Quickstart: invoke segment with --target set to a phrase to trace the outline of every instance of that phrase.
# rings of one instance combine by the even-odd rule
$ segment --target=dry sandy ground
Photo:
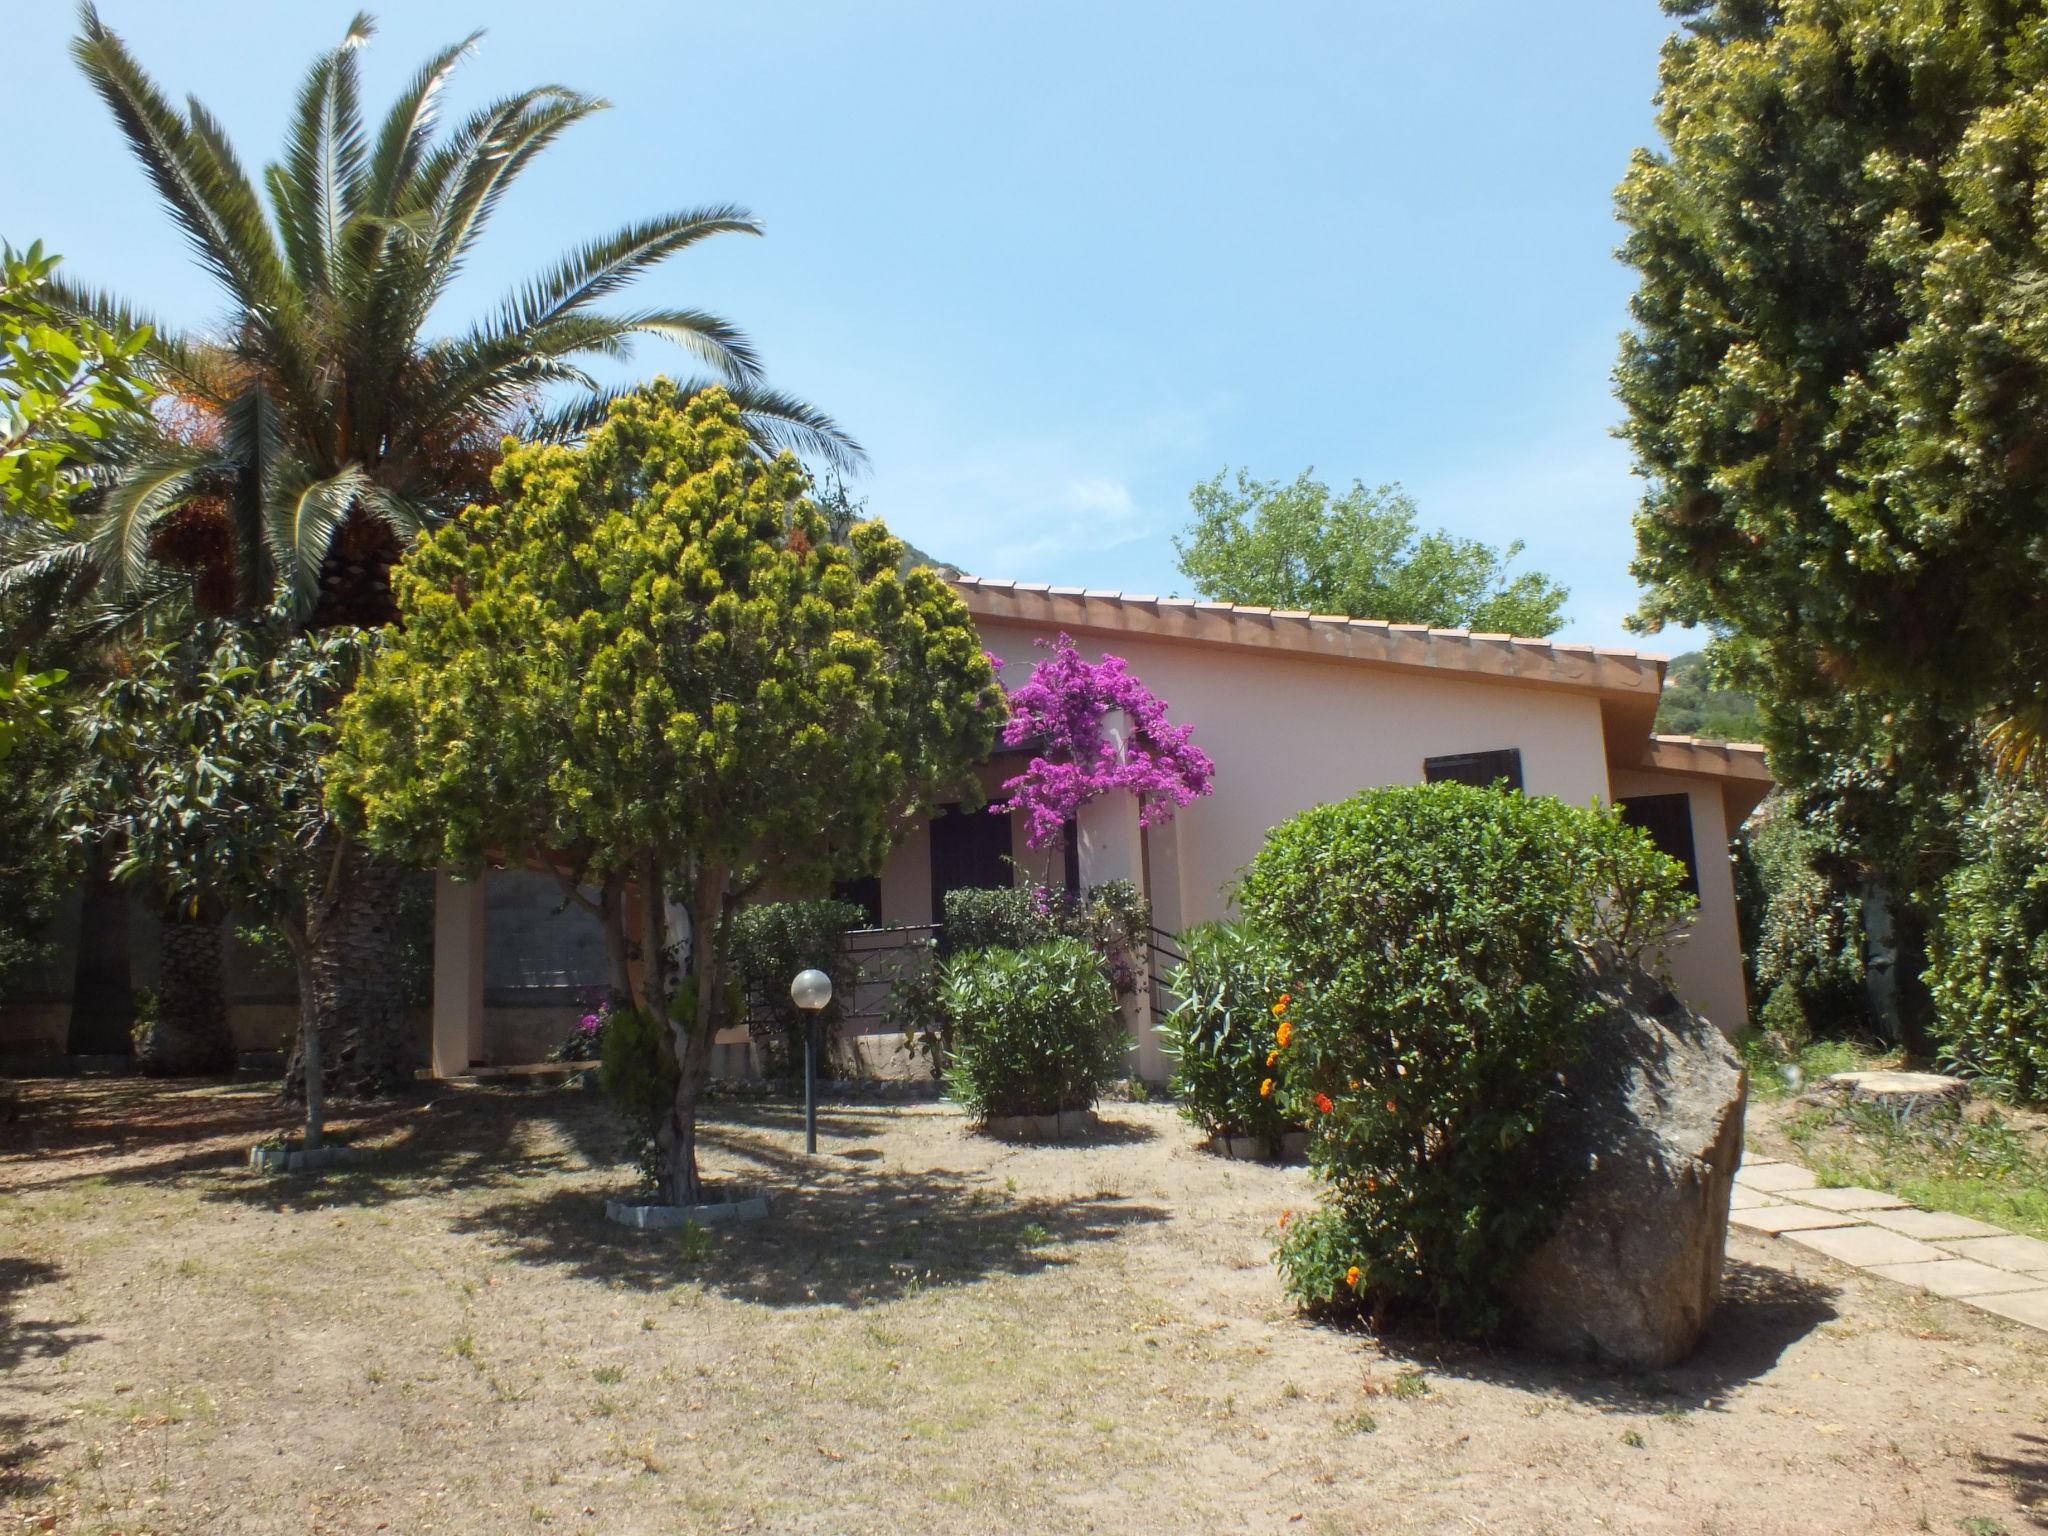
[[[1303,1172],[1218,1161],[1164,1107],[1117,1106],[1088,1144],[1028,1149],[978,1138],[949,1107],[827,1110],[822,1159],[804,1162],[794,1112],[779,1104],[723,1108],[709,1132],[711,1167],[773,1186],[770,1223],[692,1242],[610,1228],[598,1214],[616,1145],[602,1106],[575,1091],[458,1090],[357,1123],[358,1138],[382,1148],[375,1170],[321,1181],[259,1179],[233,1164],[277,1114],[262,1088],[28,1083],[21,1118],[0,1135],[0,1531],[202,1533],[1141,1532],[2010,1532],[2048,1530],[2048,1338],[1857,1275],[1779,1243],[1736,1238],[1727,1302],[1703,1350],[1681,1369],[1625,1379],[1304,1324],[1286,1306],[1267,1258],[1276,1217],[1309,1197]]]

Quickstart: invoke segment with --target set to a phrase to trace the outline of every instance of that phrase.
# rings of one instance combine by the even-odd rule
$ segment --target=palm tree
[[[153,563],[190,569],[201,607],[250,615],[279,597],[307,627],[389,621],[388,570],[407,543],[484,493],[504,432],[571,437],[599,420],[608,401],[587,365],[625,355],[639,334],[678,342],[743,402],[762,441],[846,464],[861,451],[825,414],[765,386],[756,353],[733,324],[697,308],[596,308],[649,268],[715,234],[760,232],[746,210],[728,205],[687,209],[630,225],[578,248],[504,298],[493,312],[458,335],[428,337],[427,324],[517,176],[565,130],[607,104],[556,85],[494,100],[442,135],[436,115],[449,78],[482,34],[445,48],[424,63],[372,134],[361,112],[357,58],[375,24],[359,13],[338,46],[315,59],[302,84],[282,157],[262,173],[268,208],[213,115],[196,99],[174,108],[87,2],[73,51],[198,258],[224,289],[232,318],[218,337],[190,336],[104,294],[58,284],[58,302],[121,333],[149,325],[147,358],[174,408],[159,414],[155,441],[132,446],[85,521],[86,559],[112,593],[144,583]]]
[[[587,370],[650,335],[678,343],[741,402],[764,449],[790,447],[840,467],[860,460],[861,450],[826,414],[766,386],[756,353],[733,324],[697,308],[599,308],[647,269],[715,234],[760,232],[745,209],[724,205],[682,210],[630,225],[571,251],[457,335],[429,335],[429,322],[517,176],[562,133],[606,103],[554,85],[495,99],[444,132],[437,118],[447,83],[481,33],[439,51],[420,68],[372,133],[361,112],[357,55],[375,31],[365,14],[306,73],[281,158],[252,180],[216,118],[195,98],[176,108],[87,1],[73,52],[197,257],[226,293],[229,321],[214,335],[188,334],[114,297],[70,283],[52,284],[53,304],[121,335],[149,327],[144,357],[163,403],[143,428],[106,445],[100,487],[80,503],[72,530],[5,529],[0,597],[61,606],[82,640],[120,628],[178,629],[207,614],[252,619],[278,608],[304,628],[391,621],[390,568],[411,540],[485,494],[503,434],[572,438],[601,420],[610,398]],[[345,845],[322,889],[327,971],[346,979],[324,1024],[335,1087],[370,1092],[396,1084],[408,1066],[406,1003],[390,953],[401,873]]]

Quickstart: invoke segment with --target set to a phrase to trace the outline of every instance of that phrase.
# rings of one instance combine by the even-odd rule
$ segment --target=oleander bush
[[[1095,951],[1075,939],[1058,938],[1023,949],[992,948],[956,955],[946,964],[941,1001],[951,1024],[950,1052],[944,1069],[949,1092],[981,1122],[998,1116],[1047,1114],[1093,1107],[1106,1085],[1122,1076],[1130,1045],[1116,998]]]
[[[1180,1001],[1160,1027],[1162,1046],[1175,1063],[1172,1086],[1184,1117],[1211,1135],[1258,1138],[1268,1156],[1278,1156],[1284,1136],[1302,1126],[1287,1110],[1285,1041],[1291,1036],[1287,974],[1269,939],[1246,924],[1206,923],[1185,931],[1177,941],[1186,959],[1173,971],[1169,986]]]
[[[1593,964],[1635,964],[1690,909],[1681,867],[1608,809],[1453,784],[1380,789],[1302,813],[1274,831],[1243,877],[1238,897],[1245,919],[1269,935],[1291,993],[1289,1044],[1283,1049],[1287,1108],[1309,1124],[1321,1209],[1284,1229],[1278,1257],[1289,1292],[1311,1310],[1418,1308],[1452,1331],[1480,1335],[1498,1324],[1502,1288],[1548,1234],[1571,1191],[1566,1178],[1531,1156],[1596,1013],[1586,982]]]

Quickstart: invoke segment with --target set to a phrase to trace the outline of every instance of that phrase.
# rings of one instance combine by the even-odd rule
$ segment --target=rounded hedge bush
[[[987,949],[960,955],[946,965],[941,1001],[954,1026],[946,1075],[949,1091],[981,1121],[1000,1116],[1047,1114],[1091,1107],[1107,1084],[1121,1076],[1130,1042],[1112,989],[1095,951],[1073,939],[1058,939],[1022,950]]]
[[[1935,1027],[1946,1063],[1965,1073],[2002,1084],[2017,1097],[2030,1100],[2048,1099],[2048,796],[2034,790],[1996,790],[1965,824],[1961,864],[1944,884],[1941,915],[1933,933],[1926,976],[1935,1006]]]
[[[1279,1154],[1283,1137],[1301,1126],[1287,1111],[1285,1054],[1275,1043],[1276,1022],[1288,1012],[1286,970],[1269,939],[1244,924],[1207,923],[1184,932],[1177,941],[1186,959],[1174,970],[1169,986],[1180,1001],[1159,1029],[1164,1051],[1176,1061],[1171,1085],[1185,1117],[1212,1135],[1258,1138],[1269,1156]]]
[[[1442,784],[1377,790],[1303,813],[1274,831],[1243,877],[1238,899],[1247,920],[1270,935],[1292,999],[1285,1060],[1288,1107],[1311,1126],[1310,1158],[1324,1195],[1320,1211],[1284,1229],[1278,1258],[1291,1294],[1313,1309],[1420,1307],[1453,1332],[1482,1333],[1499,1323],[1501,1290],[1550,1232],[1571,1188],[1531,1154],[1560,1097],[1562,1075],[1582,1054],[1593,1010],[1585,984],[1589,963],[1634,960],[1688,910],[1681,867],[1611,811],[1497,790]]]

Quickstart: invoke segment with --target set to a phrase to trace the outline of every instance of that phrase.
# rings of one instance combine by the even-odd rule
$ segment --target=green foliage
[[[2048,120],[2039,95],[2048,67],[2048,16],[2040,0],[1930,7],[1869,0],[1700,0],[1664,49],[1657,109],[1663,148],[1637,153],[1617,194],[1626,260],[1640,276],[1616,377],[1636,466],[1649,485],[1636,521],[1643,621],[1712,624],[1755,666],[1771,746],[1788,752],[1800,743],[1798,704],[1825,704],[1845,692],[1876,695],[1878,714],[1907,705],[1934,710],[1952,735],[1982,710],[2008,715],[2039,704],[2048,674],[2048,545],[2040,536],[2048,495],[2048,247],[2036,185],[2048,167]]]
[[[115,852],[117,876],[143,890],[161,912],[218,921],[236,907],[288,929],[302,927],[308,890],[328,873],[337,834],[323,804],[323,755],[330,740],[325,717],[355,676],[365,642],[356,635],[338,633],[285,640],[248,628],[207,623],[171,643],[135,655],[126,675],[109,684],[79,721],[88,756],[71,787],[68,809],[75,838]]]
[[[6,1000],[17,984],[54,953],[44,936],[62,900],[81,872],[76,848],[59,836],[53,825],[53,813],[72,768],[75,749],[69,738],[36,738],[25,744],[7,764],[8,789],[0,798],[0,1001]]]
[[[1226,470],[1190,490],[1194,520],[1175,546],[1180,570],[1206,599],[1530,636],[1547,636],[1562,626],[1568,591],[1541,572],[1509,573],[1522,548],[1518,541],[1502,550],[1440,530],[1418,535],[1416,505],[1397,485],[1368,489],[1359,481],[1340,494],[1305,470],[1291,484],[1255,481],[1242,469],[1232,479]]]
[[[92,444],[116,427],[139,419],[150,393],[138,374],[138,357],[151,338],[147,327],[118,330],[61,311],[52,301],[50,278],[59,261],[36,243],[24,253],[0,245],[0,515],[68,526],[70,501],[83,483],[82,470]]]
[[[943,904],[943,923],[948,947],[956,953],[994,948],[1027,949],[1062,935],[1053,896],[1042,887],[1029,884],[1002,888],[961,888],[946,892]]]
[[[1758,1021],[1796,1046],[1812,1036],[1868,1035],[1874,1031],[1864,993],[1865,968],[1861,898],[1839,872],[1842,861],[1825,859],[1822,835],[1799,818],[1796,797],[1775,796],[1752,817],[1737,840],[1738,893],[1752,997],[1759,1002]]]
[[[665,1172],[658,1144],[658,1134],[673,1104],[680,1071],[669,1030],[642,1009],[615,1006],[606,1012],[601,1036],[600,1083],[627,1126],[636,1163],[649,1185],[660,1186]],[[686,1017],[690,1006],[687,996],[679,1001]]]
[[[1588,964],[1632,963],[1688,911],[1681,868],[1611,810],[1452,784],[1380,789],[1302,813],[1277,828],[1244,874],[1238,898],[1246,920],[1266,932],[1290,984],[1294,1033],[1286,1054],[1289,1110],[1311,1126],[1310,1159],[1325,1192],[1320,1218],[1299,1223],[1284,1236],[1278,1256],[1290,1291],[1306,1306],[1400,1303],[1427,1308],[1456,1330],[1481,1333],[1497,1322],[1499,1289],[1547,1233],[1569,1189],[1531,1157],[1567,1071],[1581,1056],[1593,1005],[1585,984]]]
[[[1964,825],[1964,861],[1945,884],[1927,975],[1935,1002],[1937,1034],[1945,1060],[1961,1071],[2003,1084],[2014,1094],[2030,1100],[2048,1099],[2048,792],[2014,787],[1994,791]]]
[[[335,803],[379,847],[415,863],[475,868],[489,849],[566,857],[580,881],[634,877],[650,912],[670,896],[689,908],[699,1011],[682,1055],[677,1131],[687,1130],[722,1017],[733,911],[767,880],[807,889],[880,867],[894,842],[938,802],[974,792],[972,768],[993,746],[1004,700],[961,599],[928,569],[900,570],[902,547],[878,522],[855,525],[844,545],[831,542],[793,457],[761,458],[739,405],[719,389],[691,395],[660,381],[618,401],[584,447],[515,446],[493,477],[499,498],[418,544],[397,575],[402,624],[342,709],[332,771]],[[638,1000],[659,1018],[664,986]]]
[[[952,1053],[945,1072],[949,1091],[979,1120],[1008,1115],[1044,1114],[1092,1107],[1105,1085],[1122,1075],[1129,1042],[1112,988],[1103,974],[1098,956],[1080,942],[1062,937],[1023,950],[987,949],[960,955],[947,963],[943,990],[945,1010],[954,1022]]]
[[[1696,651],[1682,654],[1671,660],[1653,728],[1658,732],[1726,741],[1753,742],[1761,739],[1762,722],[1753,699],[1740,688],[1725,686],[1715,674],[1710,653]]]
[[[1185,1118],[1213,1135],[1258,1137],[1269,1155],[1278,1155],[1283,1136],[1301,1125],[1287,1113],[1287,1053],[1276,1046],[1275,1029],[1288,988],[1287,973],[1271,942],[1244,924],[1207,923],[1188,930],[1177,939],[1185,959],[1173,972],[1169,987],[1181,1000],[1159,1029],[1163,1049],[1176,1063],[1171,1084]]]
[[[833,980],[833,999],[818,1015],[821,1076],[850,1075],[838,1045],[837,1029],[859,980],[859,967],[844,945],[846,931],[864,925],[866,915],[860,906],[835,899],[762,903],[745,907],[734,919],[731,948],[734,975],[743,990],[750,1033],[766,1059],[766,1076],[783,1077],[801,1072],[807,1014],[790,1000],[790,983],[800,971],[811,967],[826,972]]]

